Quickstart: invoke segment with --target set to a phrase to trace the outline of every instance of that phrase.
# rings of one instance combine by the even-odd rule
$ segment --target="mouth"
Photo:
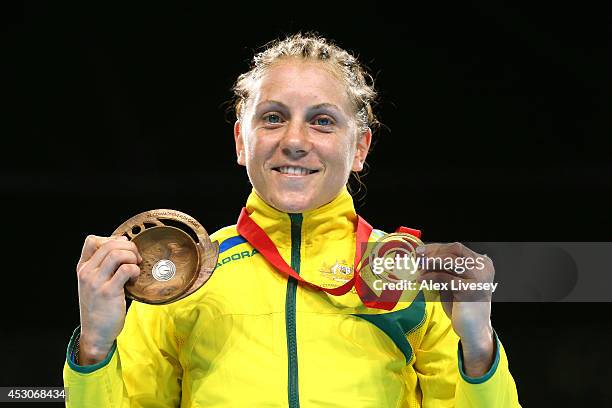
[[[320,170],[315,170],[297,166],[278,166],[271,169],[284,175],[293,176],[305,176],[316,173]]]

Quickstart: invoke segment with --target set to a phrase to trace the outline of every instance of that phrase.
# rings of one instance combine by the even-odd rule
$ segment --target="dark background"
[[[79,321],[75,266],[86,234],[109,235],[120,222],[139,212],[157,208],[175,208],[196,217],[210,231],[234,223],[250,189],[245,170],[235,163],[232,130],[233,116],[225,113],[232,83],[246,68],[254,50],[274,38],[300,30],[315,30],[358,54],[374,74],[382,98],[377,110],[384,125],[371,156],[366,196],[358,202],[358,211],[379,229],[391,230],[400,224],[423,229],[425,241],[610,241],[612,169],[611,158],[612,24],[609,9],[600,6],[544,4],[538,6],[486,1],[460,5],[333,4],[328,2],[205,4],[201,2],[127,5],[60,5],[49,2],[25,2],[2,6],[2,99],[0,197],[3,222],[2,314],[0,386],[57,386],[62,384],[61,372],[68,338]],[[611,401],[610,341],[612,303],[495,303],[492,321],[504,344],[523,406],[600,406]],[[611,273],[609,265],[602,265],[601,273]]]

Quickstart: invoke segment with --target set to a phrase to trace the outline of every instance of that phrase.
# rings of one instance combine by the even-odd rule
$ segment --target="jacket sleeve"
[[[494,361],[489,371],[481,377],[475,378],[468,377],[463,369],[460,340],[452,328],[450,320],[446,315],[440,302],[432,302],[431,314],[426,332],[416,353],[415,367],[422,395],[422,407],[486,408],[490,407],[503,408],[513,408],[520,407],[516,386],[509,370],[507,357],[501,343],[495,333],[496,348]]]
[[[105,360],[97,364],[88,366],[79,366],[74,361],[75,350],[78,345],[80,328],[76,329],[68,345],[67,356],[63,371],[64,385],[67,389],[68,395],[66,403],[67,408],[93,406],[102,408],[129,407],[176,407],[180,405],[182,370],[178,357],[178,346],[174,332],[173,320],[164,306],[154,306],[133,302],[128,311],[124,327]]]

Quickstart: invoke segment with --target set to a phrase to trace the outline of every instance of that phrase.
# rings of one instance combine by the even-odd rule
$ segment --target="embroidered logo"
[[[320,286],[328,288],[333,288],[341,285],[350,280],[353,276],[353,267],[346,262],[346,260],[337,260],[332,264],[324,263],[319,270],[321,275],[321,282]],[[351,292],[355,293],[354,287]]]
[[[218,268],[224,265],[233,261],[236,261],[252,257],[260,252],[256,249],[254,247],[252,251],[247,251],[237,252],[231,255],[218,260],[217,267]]]

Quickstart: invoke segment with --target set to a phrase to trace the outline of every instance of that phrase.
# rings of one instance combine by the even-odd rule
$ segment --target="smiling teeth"
[[[310,174],[314,172],[314,171],[299,167],[297,167],[283,166],[278,168],[279,172],[283,174],[297,175],[301,175],[301,176]]]

